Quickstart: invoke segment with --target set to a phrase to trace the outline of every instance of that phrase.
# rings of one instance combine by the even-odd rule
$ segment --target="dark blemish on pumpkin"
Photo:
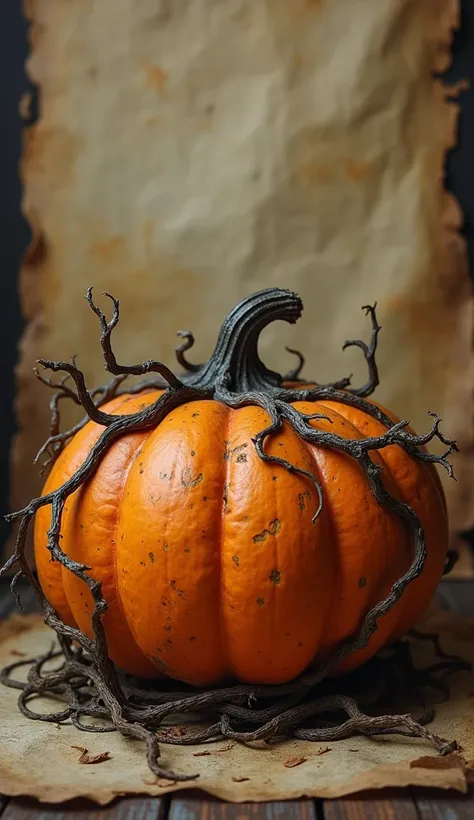
[[[164,630],[169,631],[171,630],[171,625],[164,625],[163,628]]]
[[[143,463],[139,463],[139,473],[142,474],[143,474],[144,470]]]
[[[235,447],[231,451],[229,448],[230,441],[226,441],[225,443],[224,460],[227,461],[231,458],[231,456],[237,453],[240,453],[236,460],[239,461],[247,461],[246,455],[239,452],[248,447],[248,443],[244,443]]]
[[[140,565],[145,567],[146,565],[144,561],[140,561]]]
[[[242,520],[244,521],[248,521],[248,516],[246,515],[244,516],[243,516]]]
[[[237,555],[233,555],[232,557],[232,561],[237,565],[235,566],[239,566],[240,562],[239,561],[239,556]]]
[[[262,598],[258,598],[256,602],[258,606],[263,606],[265,603],[264,599]]]
[[[166,673],[168,668],[166,663],[161,659],[157,657],[153,656],[150,657],[152,661],[157,667],[161,672]],[[158,648],[157,651],[161,652],[161,648]]]
[[[311,498],[311,495],[309,491],[305,491],[303,492],[298,494],[298,501],[300,510],[303,511],[306,509],[306,505],[305,498]]]
[[[199,417],[200,413],[196,411],[197,412],[192,413],[192,418],[196,418]]]
[[[169,550],[169,546],[168,544],[164,544],[163,547],[163,551],[168,552]]]
[[[192,450],[191,450],[190,454],[193,458],[196,455],[196,451]]]
[[[229,489],[228,484],[225,484],[223,488],[223,512],[227,514],[228,508],[228,491]]]
[[[193,635],[189,637],[189,641],[191,642],[195,642],[197,640],[196,636]]]
[[[299,642],[298,645],[298,647],[302,647],[303,646],[303,642]]]
[[[363,576],[359,579],[359,583],[358,581],[359,588],[364,588],[366,585],[366,578],[367,577]]]
[[[277,570],[274,570],[270,573],[269,578],[273,584],[278,585],[281,583],[281,577],[282,573]]]
[[[229,603],[229,608],[231,611],[235,611],[236,607],[234,605],[230,604]]]
[[[203,481],[203,474],[199,473],[197,477],[191,478],[192,474],[191,469],[187,468],[182,471],[181,478],[181,483],[183,487],[188,488],[194,488]]]
[[[247,461],[247,454],[243,453],[240,453],[237,457],[236,461],[239,463],[246,463]]]
[[[204,495],[201,500],[204,502],[208,501],[207,500],[207,496]]]
[[[254,535],[252,540],[256,543],[259,542],[264,542],[268,536],[274,536],[281,531],[281,523],[279,519],[275,519],[269,523],[269,527],[264,529],[261,533]]]
[[[99,547],[97,547],[96,550],[99,551],[102,549]]]
[[[84,529],[84,525],[80,524],[80,528],[83,529]]]
[[[165,472],[160,472],[159,475],[160,479],[165,480],[171,481],[174,479],[175,473],[173,472],[169,474]]]
[[[277,476],[275,474],[273,477],[272,475],[272,480],[275,481],[277,480]]]
[[[285,635],[285,636],[289,636],[292,634],[290,632],[286,632]]]
[[[174,579],[170,581],[170,585],[173,590],[177,593],[180,598],[184,598],[184,591],[181,589],[177,588],[176,583],[176,579],[175,581]]]
[[[184,552],[186,553],[190,553],[191,551],[189,547],[184,547]]]
[[[154,563],[155,561],[155,556],[153,552],[149,552],[149,556],[151,563]]]

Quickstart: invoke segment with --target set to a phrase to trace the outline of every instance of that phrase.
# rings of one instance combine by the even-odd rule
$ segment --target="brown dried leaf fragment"
[[[444,756],[424,756],[414,760],[410,761],[410,768],[418,768],[442,770],[459,768],[464,769],[466,765],[465,761],[460,754],[455,752]]]
[[[95,754],[89,754],[88,748],[74,745],[70,747],[81,752],[81,754],[77,761],[78,763],[83,764],[98,764],[106,761],[112,758],[108,751]]]
[[[227,752],[234,748],[234,743],[230,743],[225,746],[218,749],[208,750],[204,750],[199,752],[193,753],[193,756],[199,757],[204,756],[209,756],[214,754],[218,754]]]
[[[10,655],[17,657],[26,657],[26,653],[18,650],[17,649],[13,649],[10,651]]]
[[[302,757],[292,757],[290,758],[284,762],[284,766],[287,768],[293,768],[298,766],[306,762],[308,758]]]
[[[320,749],[316,752],[317,756],[320,756],[325,754],[331,751],[331,748],[329,747],[325,747],[321,749]]]
[[[249,777],[239,776],[233,776],[232,779],[233,782],[237,783],[246,782],[250,780],[250,778]]]

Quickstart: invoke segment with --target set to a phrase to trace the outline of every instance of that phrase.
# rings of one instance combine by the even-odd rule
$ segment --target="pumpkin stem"
[[[303,309],[302,301],[298,295],[288,290],[277,288],[270,288],[247,297],[232,309],[222,324],[214,351],[208,361],[184,379],[188,385],[203,387],[223,385],[230,393],[245,393],[253,390],[271,392],[282,384],[283,377],[265,366],[258,355],[258,341],[262,330],[271,323],[279,320],[294,324],[300,317]]]

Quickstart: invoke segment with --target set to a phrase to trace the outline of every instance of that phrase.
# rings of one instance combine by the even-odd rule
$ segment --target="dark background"
[[[1,232],[0,255],[1,264],[0,343],[0,516],[8,509],[8,469],[10,441],[15,429],[12,401],[14,394],[14,368],[17,356],[17,347],[23,327],[17,291],[18,270],[30,236],[28,227],[20,213],[21,188],[18,176],[18,163],[20,155],[22,122],[18,110],[19,101],[23,93],[32,90],[25,75],[24,64],[28,52],[27,25],[22,16],[19,0],[0,0],[0,143],[0,218]],[[446,76],[447,83],[468,77],[473,89],[462,94],[460,99],[462,108],[458,146],[450,153],[447,163],[447,187],[457,197],[465,216],[464,232],[468,241],[471,276],[474,271],[474,148],[474,87],[474,0],[462,0],[462,26],[455,36],[453,66]],[[0,518],[0,547],[8,532],[7,525]]]

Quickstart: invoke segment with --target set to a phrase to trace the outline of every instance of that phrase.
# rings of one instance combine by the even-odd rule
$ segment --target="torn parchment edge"
[[[343,797],[367,790],[414,786],[455,790],[466,794],[472,771],[472,763],[466,761],[462,754],[453,753],[444,758],[423,754],[422,747],[414,747],[413,758],[397,763],[378,764],[338,786],[317,786],[306,788],[297,784],[288,790],[288,783],[283,787],[270,791],[261,775],[259,785],[252,781],[252,777],[242,778],[241,785],[234,784],[229,773],[229,785],[222,779],[218,779],[215,784],[205,784],[204,792],[214,797],[234,803],[305,798],[331,799]],[[44,784],[41,780],[32,784],[31,774],[25,770],[25,778],[13,774],[0,765],[0,792],[10,797],[26,796],[35,798],[42,802],[57,803],[76,798],[86,798],[103,806],[120,796],[133,795],[159,796],[199,788],[199,781],[192,781],[186,784],[163,780],[155,782],[148,772],[121,791],[111,785],[75,784]],[[474,619],[466,619],[433,607],[419,625],[423,632],[446,632],[461,641],[471,641],[474,636]],[[0,624],[0,645],[24,633],[43,627],[42,615],[37,614],[24,615],[14,615]]]
[[[21,338],[16,369],[16,391],[15,408],[17,431],[12,442],[10,465],[10,509],[17,509],[40,491],[41,483],[38,472],[32,465],[34,444],[24,447],[25,433],[29,419],[34,413],[38,426],[47,430],[49,418],[48,403],[41,385],[33,380],[32,373],[35,362],[33,350],[40,352],[45,329],[44,290],[41,286],[49,264],[48,241],[41,220],[43,181],[37,179],[35,166],[44,146],[44,133],[39,139],[38,130],[41,124],[42,90],[45,85],[46,67],[41,61],[41,44],[46,33],[39,0],[24,0],[24,13],[30,24],[30,53],[27,63],[27,74],[38,89],[39,115],[37,124],[25,128],[20,173],[23,188],[22,211],[32,230],[32,239],[20,270],[19,281],[20,303],[27,326]],[[445,126],[442,143],[431,151],[426,160],[430,177],[438,175],[440,196],[439,211],[440,228],[436,256],[440,279],[447,300],[464,303],[458,313],[461,326],[454,340],[451,353],[452,366],[459,374],[459,408],[472,417],[469,432],[458,437],[462,453],[453,460],[458,482],[454,490],[448,486],[450,516],[456,530],[461,531],[474,526],[474,492],[471,488],[474,469],[474,358],[471,353],[474,323],[474,306],[468,274],[466,244],[461,234],[463,215],[457,201],[444,187],[446,155],[456,145],[460,107],[454,100],[465,85],[447,88],[440,79],[433,79],[433,91],[444,114]],[[451,64],[453,32],[460,24],[460,0],[424,0],[428,42],[431,47],[430,66],[436,76],[446,71]],[[470,565],[468,557],[464,562],[463,575],[470,574]],[[452,434],[456,438],[456,424],[454,420]],[[12,538],[7,551],[12,552]]]

